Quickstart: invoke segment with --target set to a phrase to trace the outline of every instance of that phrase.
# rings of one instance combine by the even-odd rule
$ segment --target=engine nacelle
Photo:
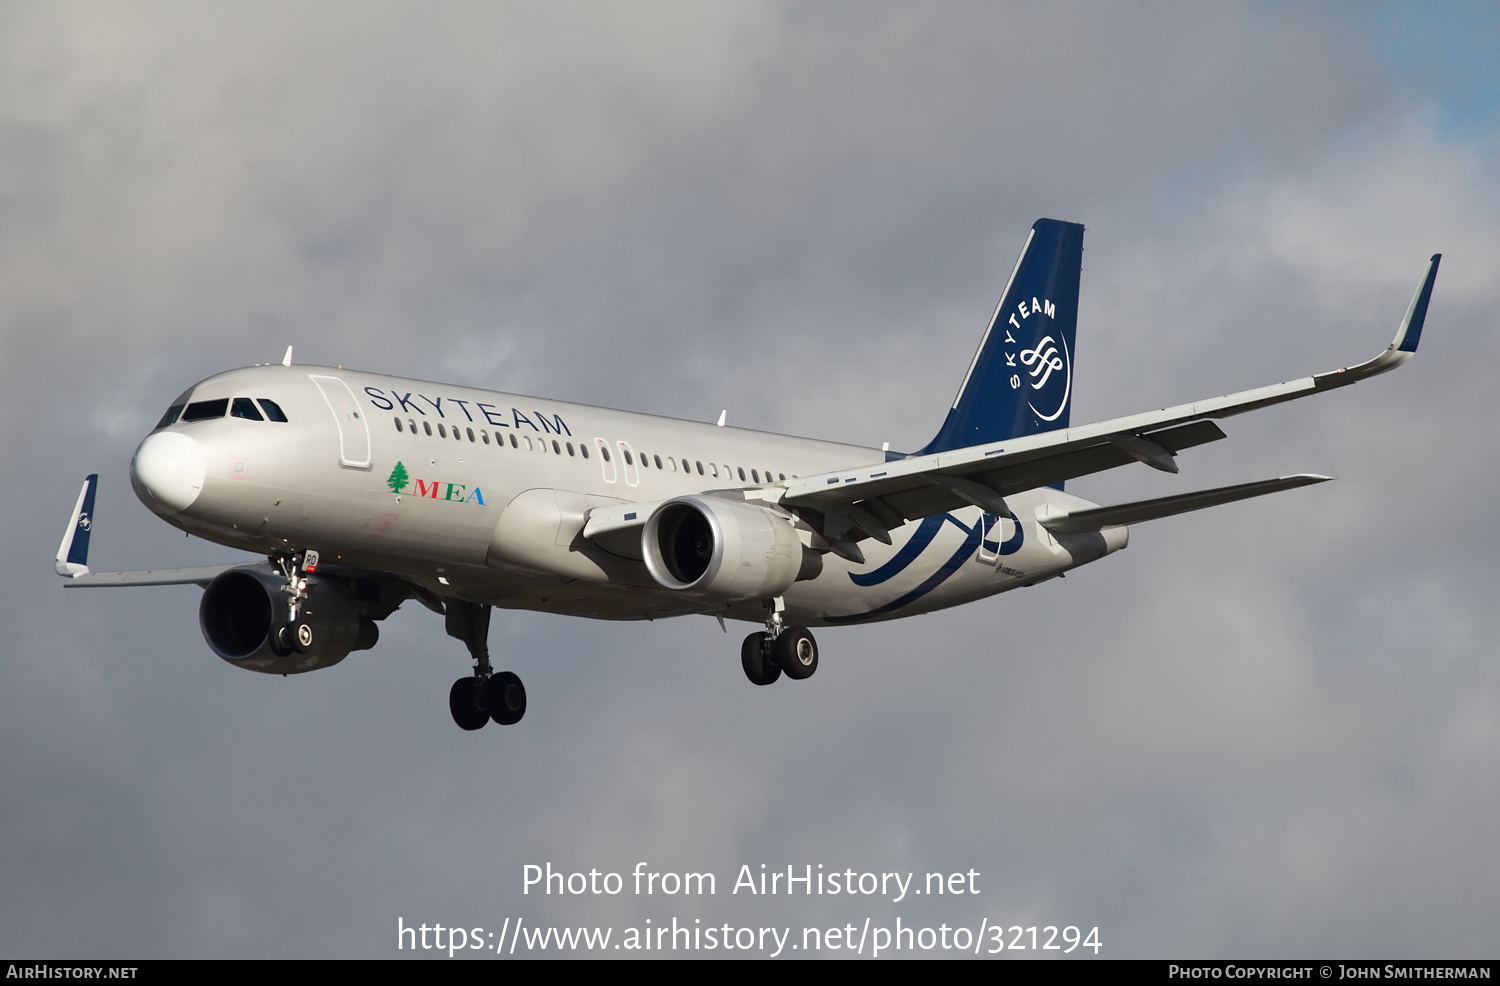
[[[778,596],[800,578],[814,577],[821,568],[821,557],[803,546],[791,521],[760,505],[712,496],[685,496],[666,501],[649,516],[642,532],[642,554],[652,578],[665,587],[718,601],[729,602]]]
[[[307,596],[300,604],[296,622],[288,624],[288,596],[283,590],[286,580],[267,566],[246,565],[223,572],[207,586],[200,604],[200,627],[209,646],[220,658],[235,666],[270,674],[294,674],[334,666],[352,651],[373,647],[379,635],[375,622],[362,618],[349,588],[334,579],[307,575]]]

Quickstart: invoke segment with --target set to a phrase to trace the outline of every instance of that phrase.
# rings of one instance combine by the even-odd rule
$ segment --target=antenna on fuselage
[[[717,426],[722,427],[725,425],[727,409],[723,409],[717,421]]]
[[[282,363],[283,366],[291,366],[292,364],[293,346],[289,345],[286,350]]]

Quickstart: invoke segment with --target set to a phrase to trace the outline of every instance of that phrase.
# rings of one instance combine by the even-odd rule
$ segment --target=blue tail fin
[[[1067,427],[1069,423],[1084,226],[1078,224],[1040,218],[1035,224],[941,430],[919,455],[983,444]]]

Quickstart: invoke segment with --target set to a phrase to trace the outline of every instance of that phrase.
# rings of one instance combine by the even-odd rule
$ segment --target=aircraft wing
[[[65,584],[66,588],[176,585],[195,584],[205,588],[218,575],[229,569],[244,566],[244,562],[226,564],[152,570],[105,572],[88,572],[70,577]]]
[[[972,504],[999,516],[1010,516],[1004,496],[1138,461],[1169,472],[1178,471],[1172,457],[1182,449],[1225,437],[1213,419],[1224,418],[1348,385],[1402,366],[1417,349],[1440,259],[1434,254],[1392,343],[1382,354],[1355,366],[1202,401],[1009,440],[791,480],[785,483],[778,502],[801,513],[812,510],[822,514],[823,533],[837,553],[841,547],[858,554],[856,542],[867,535],[889,543],[889,530],[909,521]]]
[[[55,571],[67,579],[66,587],[101,587],[195,584],[206,587],[219,573],[245,563],[149,570],[110,572],[93,572],[88,568],[87,559],[98,481],[98,474],[90,474],[84,481],[56,556]]]

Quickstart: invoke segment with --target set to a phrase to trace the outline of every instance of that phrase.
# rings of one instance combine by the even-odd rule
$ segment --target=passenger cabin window
[[[181,416],[184,422],[221,418],[226,414],[229,404],[229,398],[189,403]]]
[[[169,407],[157,424],[153,430],[164,428],[176,422],[179,416],[182,412],[185,406],[184,404],[176,404]]]
[[[744,471],[741,466],[738,470],[738,474],[739,478],[742,482],[746,480],[746,476]]]
[[[562,454],[560,446],[558,441],[554,439],[551,443],[554,454]]]
[[[697,473],[701,476],[704,475],[704,467],[702,461],[695,461]]]
[[[423,421],[423,428],[427,436],[431,436],[433,431],[429,422]]]
[[[518,448],[518,444],[516,436],[512,433],[509,438],[509,442],[512,448]]]
[[[269,421],[279,423],[288,423],[288,418],[277,403],[269,399],[261,398],[257,400]]]
[[[484,444],[490,444],[489,432],[481,431],[482,440]]]
[[[403,432],[403,426],[398,416],[394,420],[395,427],[398,432]]]
[[[476,441],[474,433],[472,428],[465,427],[465,432],[468,439],[471,443]]]
[[[437,427],[438,427],[438,431],[439,437],[446,438],[447,434],[445,427],[442,423],[439,423]]]

